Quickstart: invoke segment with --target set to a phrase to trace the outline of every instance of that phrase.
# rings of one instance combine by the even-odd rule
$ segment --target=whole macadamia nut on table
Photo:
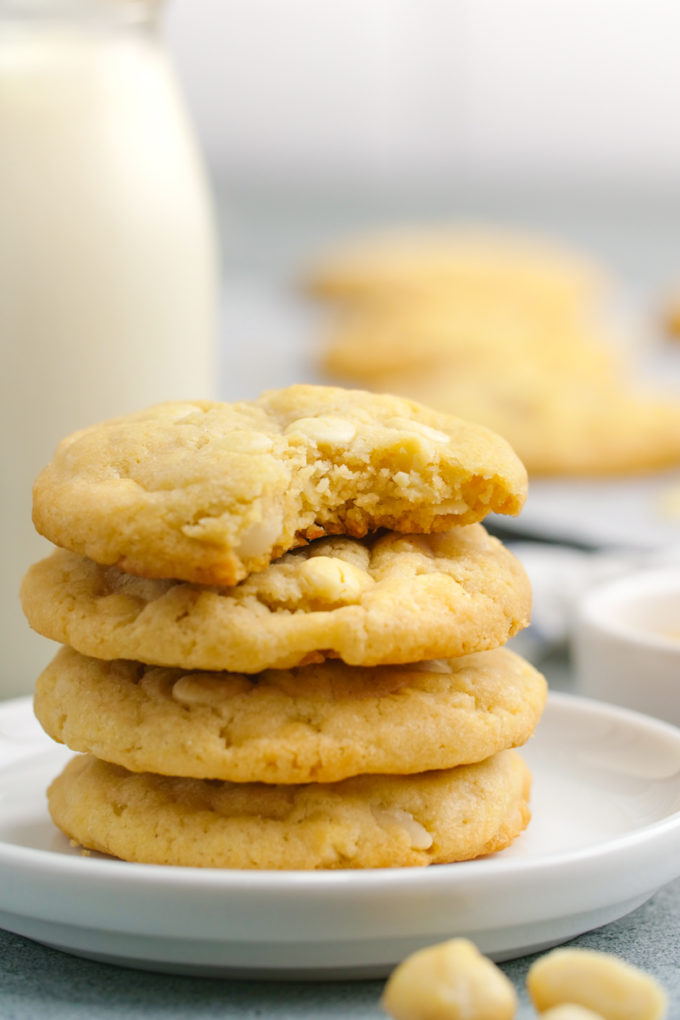
[[[666,1015],[667,999],[665,992],[654,978],[610,954],[592,950],[563,948],[555,950],[543,956],[533,963],[527,975],[527,987],[531,1000],[540,1014],[552,1007],[567,1003],[580,1005],[598,1013],[606,1020],[661,1020]]]
[[[489,959],[481,954],[470,940],[458,938],[425,948],[407,957],[392,973],[386,984],[381,1001],[383,1008],[395,1020],[513,1020],[517,1009],[517,998],[513,985],[498,967]]]

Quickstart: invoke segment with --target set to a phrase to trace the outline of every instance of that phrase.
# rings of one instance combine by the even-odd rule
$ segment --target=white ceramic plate
[[[626,914],[680,873],[680,730],[638,714],[567,695],[552,695],[541,725],[523,752],[534,772],[533,820],[528,830],[504,853],[476,861],[428,868],[324,873],[215,871],[129,864],[94,854],[84,857],[49,823],[43,790],[71,753],[51,744],[34,722],[28,698],[0,705],[0,926],[77,955],[149,969],[249,977],[324,978],[384,976],[395,963],[417,947],[455,935],[467,935],[495,959],[506,959],[550,946]]]
[[[518,518],[492,516],[489,521],[504,530],[551,540],[581,543],[587,547],[621,547],[647,550],[680,544],[680,470],[635,478],[603,480],[571,479],[538,479],[531,482],[527,502]]]

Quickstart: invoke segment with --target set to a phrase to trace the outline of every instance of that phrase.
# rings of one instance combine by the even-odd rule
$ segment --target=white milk
[[[211,210],[202,167],[176,86],[161,45],[142,27],[112,25],[108,17],[85,22],[0,21],[0,697],[31,691],[37,672],[53,654],[54,646],[30,632],[17,602],[20,579],[29,564],[50,549],[31,527],[31,483],[61,437],[81,426],[165,399],[216,396],[217,260]],[[90,0],[91,9],[108,6],[100,0]]]

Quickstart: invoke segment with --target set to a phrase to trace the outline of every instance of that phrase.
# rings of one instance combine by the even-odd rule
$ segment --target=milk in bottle
[[[34,534],[31,523],[31,484],[61,437],[77,428],[166,399],[216,397],[217,261],[211,206],[204,171],[172,69],[158,35],[158,3],[131,0],[0,0],[0,533],[3,552],[0,571],[1,697],[31,691],[37,673],[53,652],[49,642],[30,633],[17,600],[21,576],[32,561],[49,552],[49,545]]]

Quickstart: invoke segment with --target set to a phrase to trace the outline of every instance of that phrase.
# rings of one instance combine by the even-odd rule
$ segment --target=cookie
[[[516,449],[531,476],[619,476],[661,469],[680,464],[680,402],[667,394],[645,391],[618,374],[580,372],[577,366],[548,374],[538,362],[523,362],[496,372],[478,371],[459,372],[454,365],[440,365],[437,371],[389,379],[390,387],[479,422],[502,433]]]
[[[48,790],[48,806],[55,824],[81,846],[132,861],[179,866],[247,869],[337,869],[418,866],[473,858],[505,848],[529,823],[530,772],[516,751],[504,751],[480,763],[410,776],[360,776],[337,783],[278,786],[184,779],[131,772],[89,756],[75,757]]]
[[[606,275],[600,267],[584,256],[538,238],[473,228],[431,228],[416,229],[400,228],[345,242],[318,259],[307,275],[306,286],[315,295],[331,300],[358,303],[379,300],[398,300],[445,292],[450,296],[472,299],[490,299],[518,309],[565,314],[599,298],[607,288]]]
[[[266,393],[252,403],[168,403],[82,430],[64,439],[34,485],[34,524],[51,542],[105,564],[147,577],[172,577],[204,584],[231,585],[293,547],[324,534],[362,535],[381,527],[404,532],[432,532],[479,520],[491,511],[516,514],[526,497],[526,472],[506,441],[486,430],[397,397],[334,388],[300,385]]]
[[[166,580],[138,578],[61,549],[30,568],[21,588],[24,609],[32,626],[45,636],[102,659],[125,658],[166,666],[258,672],[266,668],[287,668],[335,656],[355,665],[407,662],[463,654],[499,646],[530,621],[531,586],[520,562],[478,523],[435,535],[401,535],[391,532],[361,540],[340,536],[319,540],[286,555],[234,587],[206,587]]]
[[[85,657],[63,648],[37,680],[34,712],[49,736],[62,743],[132,770],[187,777],[281,784],[336,781],[363,773],[407,774],[471,763],[527,741],[539,721],[546,699],[546,681],[533,667],[507,649],[405,666],[360,668],[333,661],[292,671],[272,670],[255,675],[183,671],[147,666],[126,660],[105,661]]]
[[[331,378],[381,389],[390,386],[390,377],[424,371],[466,372],[472,369],[485,370],[491,377],[526,361],[538,362],[548,374],[617,370],[616,341],[598,325],[581,321],[550,321],[505,310],[487,299],[486,305],[447,297],[407,302],[394,307],[370,309],[339,316],[325,337],[320,358],[322,368]]]

